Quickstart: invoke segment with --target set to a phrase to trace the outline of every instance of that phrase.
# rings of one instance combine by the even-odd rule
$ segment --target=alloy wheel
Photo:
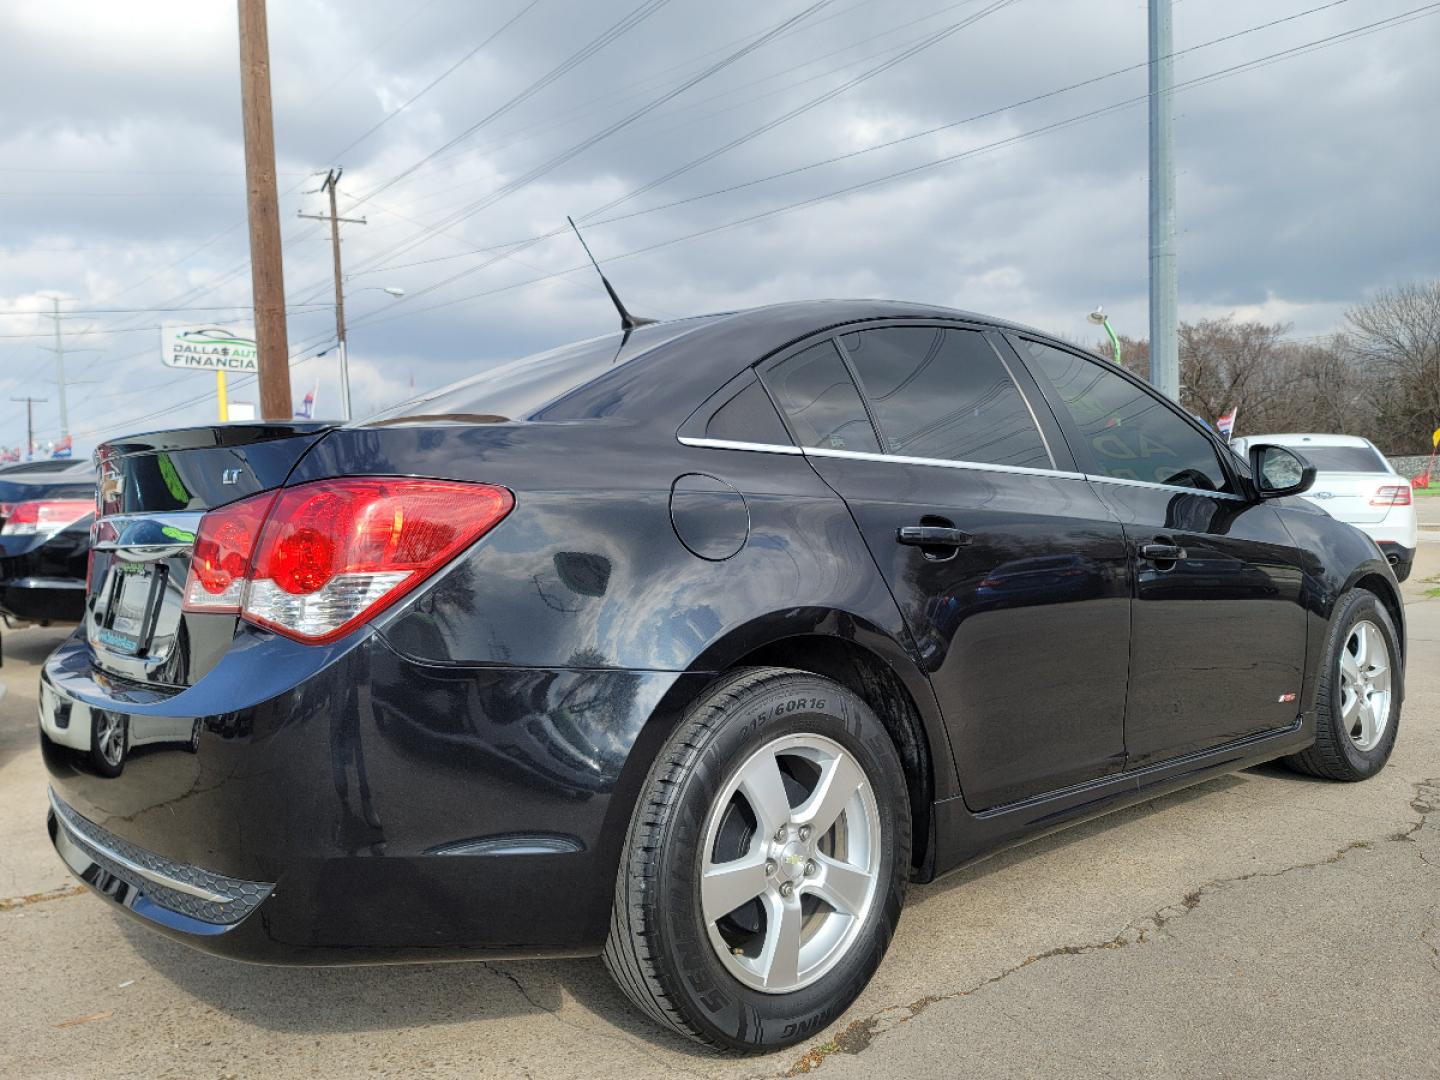
[[[105,761],[112,766],[118,767],[121,763],[124,753],[124,725],[119,717],[107,714],[101,716],[97,723],[96,737],[100,752]]]
[[[1339,659],[1341,725],[1357,750],[1364,752],[1373,749],[1385,735],[1391,711],[1392,677],[1389,654],[1385,638],[1379,627],[1367,620],[1361,620],[1352,627]]]
[[[701,866],[700,903],[710,941],[726,969],[745,986],[775,994],[797,991],[825,976],[851,949],[875,901],[882,859],[879,811],[873,788],[857,759],[836,742],[820,735],[798,734],[778,738],[755,751],[731,775],[708,815]]]

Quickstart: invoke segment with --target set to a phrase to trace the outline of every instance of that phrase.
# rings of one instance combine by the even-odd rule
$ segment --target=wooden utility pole
[[[329,220],[331,229],[335,297],[336,326],[341,382],[342,417],[347,421],[351,419],[351,403],[348,370],[348,357],[344,305],[344,294],[340,244],[339,223],[366,224],[366,218],[343,218],[338,216],[337,205],[337,187],[344,169],[330,169],[320,190],[329,192],[329,215],[306,214],[302,212],[297,216],[318,220]]]
[[[26,456],[27,460],[33,459],[34,449],[33,422],[33,404],[37,402],[45,402],[49,399],[28,397],[12,397],[11,401],[25,401],[27,408],[27,447]]]
[[[283,270],[274,145],[265,0],[238,0],[241,84],[254,311],[258,355],[261,416],[265,420],[290,419],[293,408],[290,384]]]

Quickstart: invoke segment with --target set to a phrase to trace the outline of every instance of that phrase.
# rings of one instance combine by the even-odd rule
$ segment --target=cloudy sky
[[[514,356],[610,330],[616,320],[563,223],[574,214],[632,310],[663,317],[814,296],[880,296],[929,301],[998,314],[1089,342],[1085,313],[1103,302],[1120,331],[1144,337],[1148,317],[1144,0],[798,0],[726,5],[687,0],[273,0],[270,41],[295,399],[318,383],[320,415],[338,414],[329,232],[295,215],[322,209],[315,172],[342,165],[341,212],[369,222],[343,230],[356,413],[367,412]],[[36,395],[37,440],[60,433],[48,297],[63,296],[70,429],[81,452],[109,435],[213,419],[213,379],[160,366],[160,323],[243,322],[250,299],[234,3],[217,0],[7,0],[0,8],[0,446],[24,442],[24,407],[10,397]],[[1176,0],[1175,13],[1181,317],[1231,313],[1290,323],[1297,338],[1329,332],[1356,299],[1399,281],[1440,276],[1440,215],[1437,211],[1440,5],[1410,0]],[[254,381],[232,379],[232,399],[255,401]]]

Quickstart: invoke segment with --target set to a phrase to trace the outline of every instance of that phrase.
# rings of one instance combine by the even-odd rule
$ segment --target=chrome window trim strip
[[[936,459],[890,454],[881,454],[824,448],[807,448],[802,451],[808,456],[819,456],[979,471],[1009,473],[1072,479],[1084,479],[1083,474],[1055,469],[1037,468],[989,463]]]
[[[1245,501],[1244,496],[1189,487],[1155,482],[1062,470],[987,463],[925,458],[891,454],[769,444],[679,436],[678,441],[687,446],[768,453],[795,454],[978,471],[1040,476],[1155,489],[1233,501]]]
[[[1057,468],[1057,460],[1049,441],[1029,398],[1016,379],[1015,374],[1002,352],[996,345],[989,332],[980,335],[989,346],[1009,378],[1013,388],[1026,408],[1035,430],[1039,435],[1053,469]]]
[[[796,455],[803,454],[802,448],[792,445],[771,444],[685,436],[677,436],[678,441],[684,445],[694,447]]]
[[[1237,501],[1246,501],[1244,496],[1231,493],[1205,490],[1198,488],[1096,474],[1085,474],[1085,478],[1093,482],[1125,486],[1134,486],[1190,494],[1195,494],[1218,499]]]
[[[214,903],[232,903],[236,898],[211,891],[145,867],[109,848],[77,833],[69,823],[67,816],[52,788],[49,795],[52,808],[56,815],[57,821],[64,829],[68,839],[83,848],[88,846],[128,870],[163,887]]]

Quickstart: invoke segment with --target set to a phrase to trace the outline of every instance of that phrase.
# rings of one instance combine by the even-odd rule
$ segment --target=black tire
[[[1283,759],[1286,765],[1298,772],[1327,779],[1350,782],[1364,780],[1378,773],[1390,758],[1398,731],[1403,693],[1403,660],[1394,623],[1384,604],[1371,592],[1358,588],[1339,598],[1328,631],[1317,688],[1315,742],[1306,750]],[[1364,621],[1380,629],[1387,651],[1391,674],[1390,697],[1384,731],[1376,745],[1364,751],[1357,746],[1341,717],[1342,683],[1340,668],[1343,652],[1354,628]]]
[[[712,1047],[741,1052],[761,1052],[799,1043],[834,1021],[865,987],[884,956],[899,918],[909,874],[911,831],[906,781],[898,754],[882,723],[862,700],[836,683],[812,674],[777,668],[755,668],[724,676],[691,707],[651,767],[629,828],[604,959],[615,981],[637,1006],[658,1023]],[[706,825],[713,803],[743,761],[776,739],[793,734],[820,736],[840,745],[862,769],[877,803],[881,854],[870,906],[851,944],[818,980],[789,993],[764,992],[744,984],[721,963],[702,915],[699,887]]]
[[[89,757],[91,764],[100,775],[109,778],[117,777],[122,773],[129,747],[128,742],[128,718],[122,715],[111,717],[103,711],[98,709],[91,712],[91,731]],[[118,735],[120,747],[117,761],[112,761],[107,758],[101,747],[101,725],[111,720],[119,725]]]

